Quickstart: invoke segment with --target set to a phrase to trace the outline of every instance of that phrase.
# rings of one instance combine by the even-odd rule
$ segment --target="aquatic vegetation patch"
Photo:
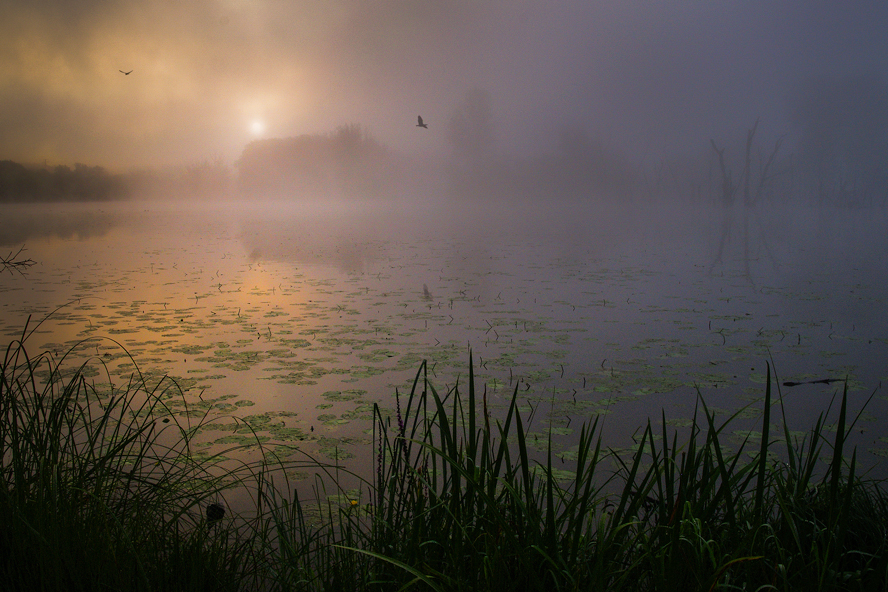
[[[383,374],[388,371],[383,368],[372,366],[368,366],[356,365],[351,369],[350,374],[353,378],[363,379]]]
[[[359,353],[358,356],[362,361],[369,363],[378,363],[400,355],[392,350],[382,349],[375,349],[371,351]]]
[[[211,345],[188,344],[186,345],[180,345],[170,348],[170,351],[190,355],[196,355],[201,354],[215,346]]]
[[[215,445],[232,445],[237,446],[240,450],[245,451],[259,449],[260,445],[270,441],[270,436],[258,435],[251,433],[249,434],[230,434],[217,439],[212,443]]]
[[[318,453],[321,455],[335,461],[339,461],[354,458],[355,454],[343,448],[351,442],[349,440],[324,437],[317,439]]]
[[[337,391],[326,391],[321,395],[325,400],[332,401],[351,401],[362,398],[367,395],[367,391],[362,389],[347,389],[349,390]]]

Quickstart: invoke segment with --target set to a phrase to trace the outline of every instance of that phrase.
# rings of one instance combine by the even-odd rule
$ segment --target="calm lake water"
[[[27,320],[42,323],[27,342],[29,353],[68,354],[71,366],[93,359],[96,379],[124,385],[136,365],[152,381],[171,376],[186,394],[167,403],[184,420],[211,415],[200,441],[207,447],[251,441],[232,427],[230,416],[242,418],[271,445],[297,446],[326,460],[336,458],[362,471],[372,450],[369,431],[373,402],[392,412],[396,389],[406,393],[423,358],[439,393],[466,379],[471,349],[479,388],[487,390],[490,406],[501,410],[517,386],[523,410],[533,413],[532,438],[554,437],[557,453],[569,461],[581,421],[604,413],[605,443],[625,447],[649,416],[659,422],[661,409],[674,426],[688,425],[699,393],[723,415],[749,404],[760,413],[767,361],[772,361],[782,383],[847,377],[853,413],[888,376],[888,228],[885,211],[768,207],[727,220],[719,208],[702,205],[445,205],[134,202],[109,204],[2,206],[6,222],[0,236],[5,254],[22,246],[36,263],[23,274],[0,273],[0,325],[7,342],[20,336]],[[782,387],[793,428],[807,429],[842,388],[842,382]],[[852,431],[870,465],[888,454],[885,393],[880,390]]]

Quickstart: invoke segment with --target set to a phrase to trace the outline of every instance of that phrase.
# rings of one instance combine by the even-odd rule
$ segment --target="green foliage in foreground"
[[[761,441],[728,448],[724,442],[731,419],[719,424],[701,398],[691,429],[669,434],[664,418],[641,431],[636,452],[621,456],[604,448],[596,421],[582,427],[573,479],[560,482],[550,452],[542,463],[533,461],[526,445],[527,428],[517,408],[517,389],[503,418],[488,415],[486,396],[476,394],[470,361],[466,394],[456,388],[442,397],[428,381],[423,363],[409,395],[400,399],[396,416],[388,419],[376,408],[374,426],[375,477],[364,485],[370,498],[351,503],[332,476],[318,481],[315,502],[303,502],[282,478],[284,463],[225,464],[221,455],[193,460],[189,426],[178,425],[163,405],[163,382],[152,389],[141,379],[102,391],[84,378],[84,366],[62,373],[63,363],[42,355],[32,360],[24,350],[24,337],[8,346],[0,373],[0,521],[0,579],[6,589],[81,590],[632,590],[888,590],[888,499],[880,485],[860,477],[855,451],[846,449],[846,436],[853,423],[847,416],[847,391],[843,393],[834,427],[824,413],[804,439],[791,437],[781,400],[772,405],[770,368],[764,400]],[[254,511],[220,519],[206,508],[227,492],[249,493]],[[771,434],[771,409],[779,410],[781,430]]]
[[[467,400],[455,389],[442,399],[427,380],[424,364],[395,426],[377,413],[375,428],[380,451],[371,516],[363,520],[344,510],[336,530],[326,526],[312,532],[298,526],[292,514],[280,515],[287,532],[299,532],[301,542],[318,536],[318,544],[283,554],[280,564],[300,569],[286,572],[283,587],[318,589],[547,590],[879,590],[888,586],[887,499],[881,487],[858,477],[854,450],[846,463],[847,392],[843,393],[834,437],[827,441],[824,415],[804,439],[791,438],[784,413],[782,434],[770,434],[772,398],[770,370],[765,394],[761,444],[753,451],[747,441],[733,452],[723,445],[726,429],[736,416],[719,425],[701,398],[699,411],[684,438],[668,433],[664,416],[658,429],[649,422],[638,440],[637,452],[627,458],[605,451],[597,432],[597,421],[581,429],[574,479],[560,483],[550,453],[542,464],[532,462],[525,442],[526,428],[516,406],[517,388],[502,422],[488,416],[486,397],[478,402],[470,364]],[[330,534],[334,530],[342,534],[339,544]]]
[[[122,386],[114,386],[110,373],[101,387],[88,380],[87,363],[69,369],[65,357],[56,362],[47,352],[31,359],[25,348],[27,327],[21,339],[8,344],[0,371],[0,539],[0,588],[9,590],[243,590],[245,581],[257,573],[257,546],[263,542],[247,536],[229,520],[207,520],[207,508],[216,502],[223,491],[237,485],[259,492],[263,466],[246,464],[222,466],[223,454],[195,459],[188,434],[195,426],[180,426],[162,401],[179,388],[167,378],[152,388],[138,373]]]

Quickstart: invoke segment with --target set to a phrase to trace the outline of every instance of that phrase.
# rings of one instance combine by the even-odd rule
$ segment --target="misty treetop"
[[[767,118],[738,123],[734,133],[699,138],[699,149],[690,152],[676,151],[661,155],[625,153],[619,140],[605,137],[572,120],[554,120],[535,145],[517,148],[500,143],[496,104],[489,91],[470,89],[448,114],[428,113],[441,124],[421,134],[421,138],[442,138],[449,150],[438,153],[402,153],[381,143],[357,123],[342,125],[329,133],[256,140],[246,145],[234,167],[218,159],[165,168],[112,173],[99,166],[84,165],[28,166],[7,160],[0,161],[0,202],[68,200],[89,201],[142,197],[169,199],[216,199],[229,196],[315,200],[394,197],[483,200],[618,199],[671,199],[731,206],[735,192],[742,191],[744,203],[787,201],[852,206],[888,204],[888,81],[875,76],[810,78],[785,99],[791,127],[778,127]]]
[[[353,194],[376,195],[392,180],[396,167],[390,152],[357,124],[339,126],[332,134],[306,134],[294,137],[257,140],[247,145],[237,163],[240,192],[249,196],[271,196],[280,195],[298,197],[305,195]]]

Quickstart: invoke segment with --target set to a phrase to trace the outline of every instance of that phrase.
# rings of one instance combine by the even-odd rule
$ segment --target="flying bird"
[[[130,72],[125,72],[121,70],[118,71],[124,74],[124,75],[128,75],[131,74],[133,70],[128,71]]]
[[[427,129],[428,129],[428,125],[424,123],[422,117],[420,116],[418,116],[418,123],[416,127],[421,127]]]

